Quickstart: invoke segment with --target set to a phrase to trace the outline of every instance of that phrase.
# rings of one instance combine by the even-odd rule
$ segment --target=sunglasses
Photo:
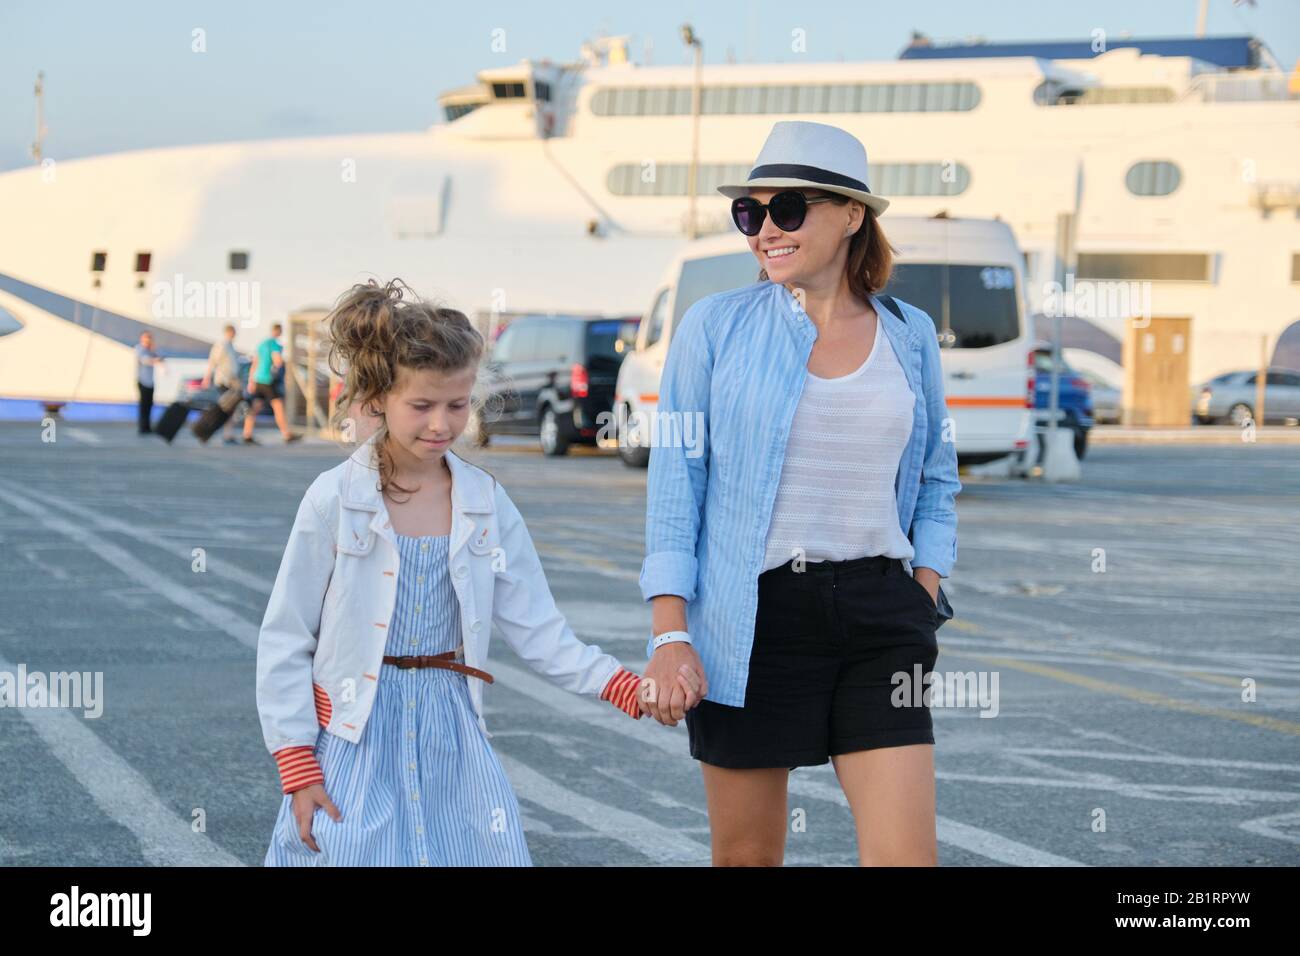
[[[801,192],[792,190],[776,193],[766,205],[751,197],[741,197],[733,200],[731,210],[733,220],[740,231],[747,236],[756,236],[760,232],[765,216],[770,215],[774,224],[783,231],[795,231],[803,225],[809,205],[833,200],[830,196],[808,198]]]

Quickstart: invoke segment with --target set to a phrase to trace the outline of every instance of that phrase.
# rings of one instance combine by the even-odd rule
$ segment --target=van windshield
[[[682,266],[673,308],[672,331],[679,326],[680,320],[690,306],[699,300],[713,294],[750,285],[758,281],[759,267],[753,255],[748,251],[686,260]]]
[[[934,263],[897,263],[883,294],[896,297],[925,311],[939,328],[948,327],[956,336],[952,348],[985,348],[1014,340],[1021,335],[1014,271],[1008,266]]]
[[[966,264],[921,263],[896,264],[884,293],[896,297],[925,311],[939,327],[947,326],[955,335],[954,348],[984,348],[1015,340],[1022,335],[1014,272],[1009,266]],[[705,296],[758,282],[758,268],[752,253],[744,252],[687,260],[683,264],[673,309],[673,330],[690,306]]]

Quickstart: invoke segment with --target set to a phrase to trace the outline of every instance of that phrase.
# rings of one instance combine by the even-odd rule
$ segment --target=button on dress
[[[466,682],[480,678],[437,667],[404,669],[383,663],[371,713],[356,745],[321,729],[315,749],[327,793],[343,817],[336,823],[322,807],[315,810],[311,833],[322,852],[316,853],[302,842],[292,810],[292,793],[284,796],[264,866],[532,866],[517,801],[498,758],[478,724]],[[461,645],[458,602],[448,572],[449,535],[416,537],[397,534],[400,557],[396,604],[384,653],[391,656],[431,655],[457,649]]]

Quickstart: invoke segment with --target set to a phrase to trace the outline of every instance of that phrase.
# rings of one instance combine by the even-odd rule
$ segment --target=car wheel
[[[558,419],[551,407],[547,406],[543,411],[540,427],[539,437],[543,453],[548,456],[561,456],[567,453],[569,442],[561,433]]]
[[[1253,419],[1253,410],[1246,403],[1237,403],[1230,408],[1227,419],[1230,423],[1239,427],[1243,425],[1247,420]]]
[[[619,433],[618,455],[626,466],[634,468],[647,468],[650,452],[649,447],[630,442],[626,434]],[[627,422],[631,420],[631,412],[627,404],[622,404],[618,411],[620,421]]]

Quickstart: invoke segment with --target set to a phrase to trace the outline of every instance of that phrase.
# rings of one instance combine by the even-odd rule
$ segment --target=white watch
[[[689,633],[685,631],[678,630],[676,631],[670,631],[654,636],[652,640],[652,651],[657,649],[664,644],[676,642],[692,643]]]

